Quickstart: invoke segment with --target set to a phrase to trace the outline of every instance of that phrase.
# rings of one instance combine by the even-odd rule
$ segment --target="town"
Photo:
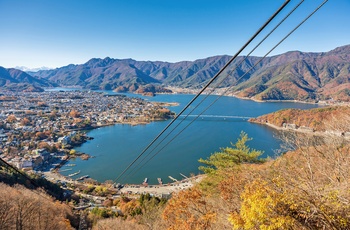
[[[74,147],[83,143],[90,138],[83,132],[86,130],[114,124],[129,124],[133,125],[144,124],[157,120],[163,120],[171,118],[174,114],[161,103],[149,102],[139,98],[132,98],[121,95],[107,95],[103,93],[90,91],[46,91],[41,93],[25,92],[6,92],[0,93],[0,157],[7,162],[24,171],[51,169],[56,165],[75,155]]]

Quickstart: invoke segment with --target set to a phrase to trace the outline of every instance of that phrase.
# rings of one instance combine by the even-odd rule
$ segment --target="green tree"
[[[201,158],[199,162],[207,166],[200,166],[199,169],[207,174],[212,174],[217,172],[217,170],[231,168],[239,165],[245,163],[262,163],[266,160],[258,158],[264,153],[261,151],[249,148],[246,144],[246,142],[252,140],[252,138],[249,138],[247,134],[243,132],[241,132],[240,136],[235,144],[231,143],[232,147],[221,148],[221,151],[213,154],[207,159],[205,160]]]

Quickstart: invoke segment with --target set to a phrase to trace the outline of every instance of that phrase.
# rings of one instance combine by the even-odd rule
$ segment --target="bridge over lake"
[[[228,119],[241,120],[248,120],[253,117],[242,116],[226,115],[199,115],[199,118],[205,119],[203,118],[210,119],[216,119],[214,120],[220,119],[224,120]],[[192,115],[180,115],[180,118],[185,118],[187,116],[189,118],[194,118],[198,117],[198,115],[194,115],[190,114]]]

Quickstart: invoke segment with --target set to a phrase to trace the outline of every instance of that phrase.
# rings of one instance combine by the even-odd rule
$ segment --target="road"
[[[162,185],[150,185],[146,186],[142,185],[128,185],[124,187],[120,190],[121,193],[126,194],[143,194],[148,193],[152,194],[156,196],[160,196],[163,194],[170,194],[174,192],[176,192],[187,189],[194,186],[197,183],[204,177],[202,176],[197,176],[195,177],[186,179],[176,182],[168,184]]]

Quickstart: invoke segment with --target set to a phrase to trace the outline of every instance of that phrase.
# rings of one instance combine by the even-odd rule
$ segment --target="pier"
[[[89,177],[89,175],[86,175],[82,176],[76,179],[77,181],[82,180],[83,180]]]
[[[79,171],[68,175],[70,177],[80,174],[80,169]]]
[[[162,185],[163,183],[161,178],[157,178],[159,185]]]
[[[170,176],[168,177],[175,181],[176,182],[168,183],[170,184],[154,185],[142,186],[138,185],[130,184],[123,187],[120,186],[119,190],[121,194],[134,195],[144,194],[149,193],[155,195],[153,196],[162,197],[169,197],[172,193],[181,191],[182,190],[187,189],[193,186],[197,183],[200,182],[203,177],[203,175],[196,175],[198,176],[191,177],[187,179],[180,180],[176,180],[176,179]]]
[[[188,177],[181,173],[179,174],[186,179],[190,179]]]
[[[173,176],[168,176],[169,178],[175,182],[179,181],[178,180],[172,177]]]
[[[60,172],[71,171],[73,169],[69,168],[71,169],[64,169],[58,171]]]

